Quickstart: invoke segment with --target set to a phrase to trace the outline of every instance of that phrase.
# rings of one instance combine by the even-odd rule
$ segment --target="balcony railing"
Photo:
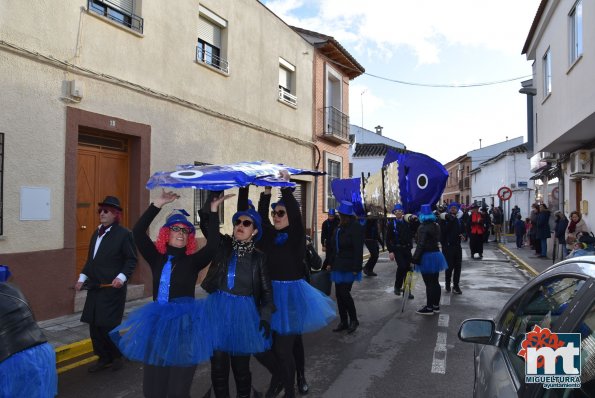
[[[333,106],[324,108],[324,113],[325,127],[323,133],[325,137],[338,142],[344,143],[349,142],[349,116],[340,111]]]
[[[283,87],[279,87],[278,96],[279,100],[280,100],[286,103],[295,107],[297,107],[297,97],[293,95],[285,89]]]
[[[136,15],[129,10],[123,8],[114,2],[107,0],[88,0],[88,10],[105,17],[115,22],[123,25],[142,34],[143,30],[144,21],[142,17]]]
[[[228,61],[213,54],[209,51],[205,51],[202,46],[196,46],[196,61],[206,64],[220,70],[225,73],[229,74],[229,65]]]

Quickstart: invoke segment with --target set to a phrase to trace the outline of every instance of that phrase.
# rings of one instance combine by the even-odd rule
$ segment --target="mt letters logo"
[[[581,340],[580,333],[553,333],[547,328],[541,328],[535,325],[532,331],[525,334],[525,338],[521,344],[521,349],[517,354],[525,359],[526,383],[538,383],[543,384],[544,388],[580,388],[581,384]]]

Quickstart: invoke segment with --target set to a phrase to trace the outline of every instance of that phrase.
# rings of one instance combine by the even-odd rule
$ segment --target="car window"
[[[508,309],[503,318],[501,330],[503,334],[504,349],[520,381],[525,379],[525,360],[516,354],[521,350],[521,344],[525,337],[525,334],[531,331],[535,325],[548,329],[560,316],[583,285],[585,281],[574,277],[562,277],[558,276],[544,281],[530,290]]]
[[[581,389],[543,389],[537,396],[547,398],[586,398],[595,396],[595,303],[593,303],[590,310],[579,324],[578,329],[573,331],[581,334]]]

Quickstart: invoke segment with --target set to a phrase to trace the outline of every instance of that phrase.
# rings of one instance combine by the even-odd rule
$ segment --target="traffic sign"
[[[502,186],[498,191],[497,195],[501,200],[506,201],[510,199],[512,195],[512,191],[509,187],[505,186]]]

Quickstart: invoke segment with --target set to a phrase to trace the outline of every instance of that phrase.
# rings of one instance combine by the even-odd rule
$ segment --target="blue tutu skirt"
[[[310,285],[304,279],[289,281],[272,281],[274,302],[276,309],[272,316],[271,328],[277,333],[283,335],[288,335],[301,334],[316,331],[328,325],[336,316],[336,309],[334,301],[324,294]]]
[[[337,284],[338,283],[352,283],[356,281],[361,282],[362,278],[362,273],[361,271],[354,275],[353,272],[337,271],[331,271],[331,281]]]
[[[207,327],[212,328],[214,339],[214,349],[234,355],[248,355],[263,352],[271,348],[272,340],[264,337],[263,332],[259,329],[260,317],[253,297],[236,295],[220,291],[218,291],[209,295],[206,300],[206,314],[208,321]]]
[[[210,359],[213,351],[213,343],[211,329],[207,324],[205,314],[205,299],[197,300],[188,296],[174,299],[167,303],[152,302],[136,310],[130,314],[127,320],[110,332],[110,336],[125,357],[131,360],[137,361],[156,366],[170,366],[189,367]]]
[[[423,274],[432,273],[438,273],[448,268],[448,265],[444,256],[439,250],[434,252],[427,252],[423,253],[420,264],[415,267],[415,271]]]
[[[47,343],[43,343],[14,354],[0,363],[0,397],[4,398],[21,397],[49,398],[57,395],[58,378],[57,377],[55,353],[51,345]]]

